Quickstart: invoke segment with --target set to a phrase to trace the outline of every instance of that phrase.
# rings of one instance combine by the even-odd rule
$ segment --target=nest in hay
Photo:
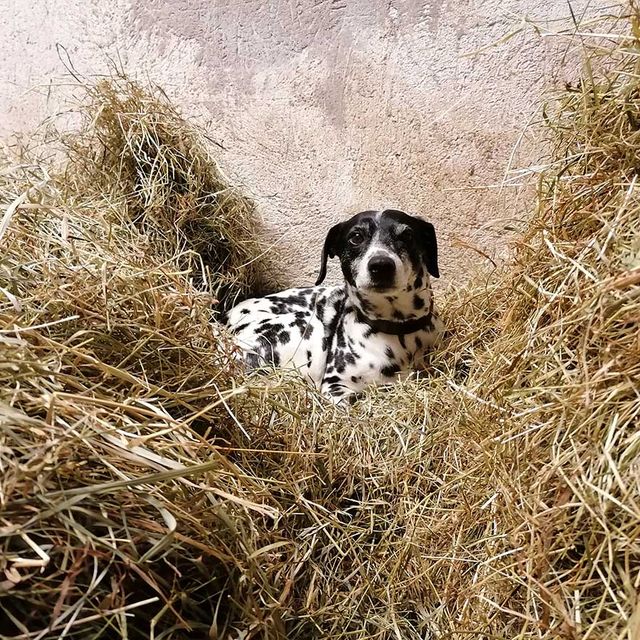
[[[589,72],[578,88],[568,88],[546,115],[555,155],[541,176],[537,208],[508,269],[490,276],[477,275],[467,288],[449,292],[440,302],[453,335],[422,378],[370,393],[347,412],[330,406],[294,376],[248,377],[234,367],[227,338],[213,319],[214,293],[241,294],[253,288],[259,255],[245,230],[253,226],[252,208],[236,193],[230,201],[206,147],[184,148],[196,139],[185,120],[126,80],[89,87],[91,125],[65,144],[70,153],[63,173],[28,158],[4,161],[1,169],[0,370],[0,635],[10,638],[510,638],[636,638],[640,630],[638,595],[640,587],[640,191],[638,181],[640,103],[638,11],[632,10],[629,32],[589,51]]]

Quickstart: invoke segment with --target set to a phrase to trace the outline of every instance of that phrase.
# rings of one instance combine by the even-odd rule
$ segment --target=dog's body
[[[229,312],[228,323],[249,367],[258,368],[266,364],[297,369],[333,400],[339,401],[360,391],[370,384],[389,384],[401,373],[420,368],[424,355],[439,339],[444,328],[434,308],[429,276],[439,277],[435,232],[429,223],[396,210],[363,212],[331,229],[325,242],[320,276],[315,287],[291,289],[262,298],[245,300]],[[345,280],[344,285],[330,287],[318,286],[325,278],[327,258],[339,256]]]

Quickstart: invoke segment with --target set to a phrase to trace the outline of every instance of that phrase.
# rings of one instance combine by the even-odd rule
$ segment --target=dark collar
[[[356,307],[356,314],[359,321],[368,325],[376,332],[394,335],[404,335],[427,329],[433,328],[432,315],[432,310],[430,309],[427,314],[419,318],[401,321],[394,321],[368,318]]]

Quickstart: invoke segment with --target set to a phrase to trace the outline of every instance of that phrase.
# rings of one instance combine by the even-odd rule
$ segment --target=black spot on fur
[[[266,335],[268,333],[276,334],[284,329],[284,325],[281,323],[277,323],[271,324],[268,322],[266,323],[262,323],[256,330],[256,332],[262,335]]]
[[[285,312],[283,305],[279,304],[271,304],[269,310],[272,315],[277,315],[281,314]]]
[[[388,377],[393,377],[400,372],[401,368],[396,364],[391,364],[393,365],[388,365],[382,368],[380,372],[383,376]]]
[[[337,346],[343,348],[346,346],[346,342],[343,323],[339,323],[337,327],[336,336],[336,342]]]
[[[261,339],[265,341],[268,345],[274,345],[280,338],[280,336],[286,334],[289,338],[288,332],[284,331],[284,325],[280,323],[269,325],[267,325],[257,328],[256,332],[260,335]]]
[[[416,310],[421,309],[425,306],[425,302],[424,301],[421,297],[416,294],[413,299],[413,303],[414,307]]]
[[[244,308],[240,310],[240,314],[245,315],[249,314],[251,312],[248,309]]]
[[[280,356],[277,350],[272,345],[273,340],[263,335],[258,338],[258,350],[262,359],[265,363],[269,363],[277,367],[280,365]]]
[[[260,357],[255,353],[251,352],[247,352],[244,357],[245,365],[249,370],[257,368],[260,366]]]
[[[373,308],[371,304],[368,300],[361,295],[357,290],[356,292],[356,297],[358,300],[360,304],[360,306],[363,312],[370,312]]]
[[[416,278],[414,282],[414,289],[421,289],[423,285],[423,281],[422,274],[421,272]]]
[[[419,338],[421,337],[416,336],[415,340],[416,348],[418,349],[422,349],[423,345],[422,340]]]
[[[326,334],[323,338],[322,345],[323,351],[327,351],[329,344],[329,336],[335,335],[338,327],[342,328],[341,319],[342,321],[342,312],[344,308],[344,299],[338,296],[334,302],[335,310],[335,314],[326,330]]]
[[[344,353],[341,351],[337,351],[334,356],[335,367],[338,373],[343,373],[346,367]]]
[[[319,300],[315,306],[315,313],[319,320],[322,322],[324,318],[325,306],[326,304],[324,300]]]
[[[307,320],[301,318],[297,318],[288,325],[292,328],[297,327],[303,337],[307,337],[311,334],[313,330],[311,326]]]
[[[300,295],[298,292],[290,295],[284,296],[281,294],[272,294],[265,297],[275,306],[282,308],[286,311],[295,305],[302,306],[306,306],[307,300],[304,295]]]

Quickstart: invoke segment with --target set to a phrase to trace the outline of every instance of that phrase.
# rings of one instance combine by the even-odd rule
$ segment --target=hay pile
[[[249,204],[227,206],[211,194],[226,193],[199,142],[195,160],[189,126],[165,104],[159,117],[157,103],[129,82],[99,85],[89,93],[110,107],[89,113],[95,126],[66,141],[70,160],[61,176],[32,161],[5,161],[1,174],[0,363],[0,633],[11,638],[559,638],[637,638],[640,633],[640,326],[640,197],[637,186],[640,110],[638,12],[633,10],[632,35],[617,41],[614,69],[570,89],[548,117],[555,141],[554,160],[542,175],[538,207],[509,270],[448,294],[442,304],[455,336],[435,357],[428,377],[369,395],[346,414],[329,406],[293,377],[247,378],[233,368],[226,338],[212,321],[212,294],[243,292],[255,285],[255,274],[233,271],[262,253],[241,241],[207,251],[207,238],[244,238],[242,227],[253,224]],[[590,57],[592,68],[612,67],[594,60],[605,53],[601,40]],[[215,269],[198,278],[200,250]],[[207,235],[212,207],[218,226]]]
[[[202,130],[183,118],[158,87],[144,87],[121,75],[82,87],[84,98],[75,110],[81,121],[79,130],[70,136],[64,135],[60,141],[68,160],[67,169],[60,179],[65,195],[82,194],[84,199],[90,194],[97,207],[115,209],[154,242],[156,252],[174,260],[180,252],[179,262],[199,287],[209,289],[226,307],[238,300],[278,286],[274,264],[266,256],[268,248],[260,240],[260,227],[253,203],[238,190],[221,171],[211,151],[220,146]]]

